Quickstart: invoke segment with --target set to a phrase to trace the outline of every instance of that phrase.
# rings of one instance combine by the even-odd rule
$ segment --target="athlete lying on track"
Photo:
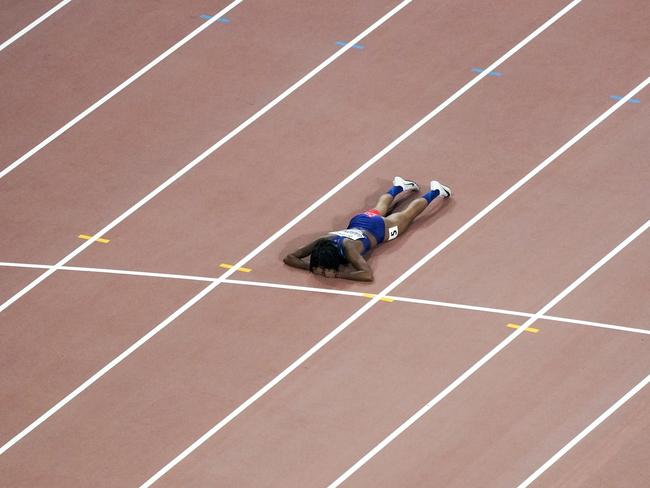
[[[405,210],[387,215],[395,197],[403,191],[419,191],[417,183],[396,176],[393,181],[393,187],[380,197],[375,208],[355,216],[350,220],[347,229],[330,233],[287,255],[283,261],[288,265],[327,277],[340,278],[366,282],[374,280],[372,270],[363,255],[383,242],[392,240],[406,231],[412,222],[438,195],[448,199],[452,191],[435,180],[430,183],[430,191],[411,202]],[[351,269],[340,269],[349,264]],[[302,259],[309,257],[309,262]]]

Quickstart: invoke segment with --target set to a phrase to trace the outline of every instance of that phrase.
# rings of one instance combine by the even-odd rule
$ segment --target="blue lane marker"
[[[503,73],[498,71],[493,71],[489,73],[488,76],[492,76],[499,77],[503,75]],[[480,73],[484,71],[484,69],[474,67],[470,70],[476,73]]]
[[[357,49],[363,49],[366,47],[360,44],[354,44],[353,43],[352,48]],[[345,46],[347,43],[348,42],[340,41],[336,41],[336,44],[340,46]]]
[[[227,24],[231,22],[231,20],[225,17],[221,17],[216,21],[222,23]],[[200,18],[204,20],[209,20],[213,18],[214,16],[206,14],[202,14],[201,16],[200,14]]]
[[[634,103],[637,104],[641,103],[641,99],[631,98],[626,102],[630,103]],[[624,97],[616,95],[615,95],[610,95],[609,98],[615,100],[620,100]]]

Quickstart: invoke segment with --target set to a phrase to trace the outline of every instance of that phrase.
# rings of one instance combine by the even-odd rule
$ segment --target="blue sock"
[[[433,190],[421,196],[423,197],[422,198],[426,199],[429,204],[437,197],[439,196],[440,192],[439,190]]]
[[[393,198],[403,191],[403,188],[400,186],[392,186],[387,192],[387,194],[391,195]]]

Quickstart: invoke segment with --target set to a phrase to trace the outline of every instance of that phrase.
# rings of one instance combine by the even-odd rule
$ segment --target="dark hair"
[[[346,264],[347,260],[341,254],[336,244],[331,239],[323,239],[316,244],[311,253],[309,266],[310,272],[315,268],[320,267],[328,269],[338,270],[340,265]]]

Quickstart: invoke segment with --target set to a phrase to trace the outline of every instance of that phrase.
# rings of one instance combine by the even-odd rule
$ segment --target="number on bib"
[[[396,226],[389,228],[389,239],[387,240],[392,240],[396,238],[398,235],[398,227]]]

